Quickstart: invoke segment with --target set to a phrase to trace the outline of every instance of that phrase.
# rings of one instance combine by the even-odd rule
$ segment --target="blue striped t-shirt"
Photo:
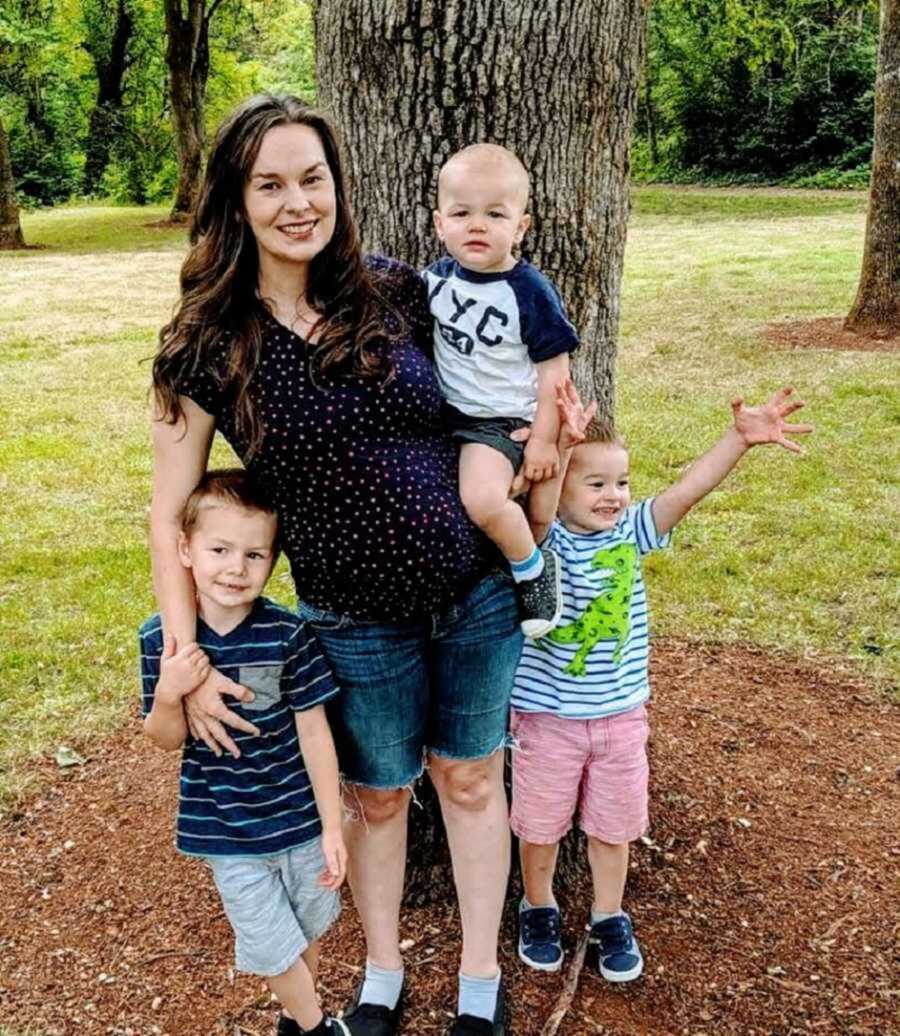
[[[212,663],[223,674],[254,691],[255,700],[248,705],[226,698],[229,707],[259,728],[260,736],[231,732],[242,753],[238,760],[226,753],[217,758],[203,742],[188,736],[182,754],[176,845],[184,854],[206,856],[267,855],[283,852],[320,835],[321,826],[311,786],[302,757],[293,713],[323,703],[339,691],[312,632],[297,615],[263,597],[256,599],[249,615],[233,630],[223,637],[197,618],[197,641]],[[142,703],[145,717],[150,711],[159,675],[163,641],[159,614],[148,619],[140,628]]]
[[[652,499],[628,507],[614,529],[588,534],[572,533],[558,520],[553,522],[544,545],[551,547],[560,558],[563,604],[560,626],[538,640],[526,639],[514,684],[511,705],[519,711],[548,712],[576,719],[596,718],[627,711],[648,699],[648,609],[640,562],[641,555],[668,546],[671,535],[658,536],[652,514]]]

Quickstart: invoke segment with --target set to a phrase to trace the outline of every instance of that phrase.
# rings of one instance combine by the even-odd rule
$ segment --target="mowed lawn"
[[[817,431],[802,459],[771,449],[755,451],[736,475],[683,524],[671,551],[647,563],[656,633],[709,640],[744,640],[857,668],[885,694],[898,684],[898,448],[900,444],[900,354],[775,349],[760,336],[768,321],[844,314],[854,294],[865,218],[864,195],[804,192],[716,191],[645,188],[637,191],[627,253],[618,372],[618,419],[631,447],[634,494],[645,497],[664,486],[716,437],[729,419],[728,399],[740,392],[753,401],[790,382],[802,393]],[[25,216],[23,229],[36,250],[0,255],[0,490],[0,803],[27,785],[23,760],[66,743],[89,752],[91,739],[123,720],[137,696],[135,627],[153,610],[146,545],[150,466],[146,395],[157,330],[172,310],[185,234],[147,225],[163,216],[162,209],[71,207]],[[283,561],[269,591],[287,603],[292,592]],[[220,443],[214,459],[224,462],[230,452]]]

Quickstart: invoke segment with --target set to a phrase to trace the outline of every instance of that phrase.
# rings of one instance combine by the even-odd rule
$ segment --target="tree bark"
[[[881,0],[879,51],[875,87],[875,123],[869,205],[861,277],[855,301],[845,323],[846,329],[857,332],[878,332],[891,334],[900,331],[900,193],[900,0]]]
[[[355,208],[366,249],[390,253],[420,268],[441,254],[431,225],[439,167],[452,152],[476,141],[505,144],[520,156],[532,176],[531,226],[522,252],[558,286],[583,343],[572,364],[582,393],[599,401],[601,413],[613,413],[613,377],[621,281],[628,212],[629,148],[638,95],[646,15],[644,0],[553,0],[536,5],[514,0],[318,0],[315,14],[319,100],[342,131]],[[434,892],[446,894],[449,884],[436,805],[429,785],[419,795],[424,808],[412,807],[407,902],[423,902]]]
[[[214,0],[207,6],[206,0],[186,0],[186,14],[184,0],[165,0],[166,31],[168,40],[166,58],[170,76],[170,96],[176,147],[179,165],[179,177],[170,218],[174,221],[186,221],[192,216],[199,189],[205,140],[204,114],[206,85],[209,73],[209,24],[221,0]]]
[[[1,118],[0,120],[0,250],[7,250],[21,248],[25,246],[16,198],[7,135]]]
[[[86,48],[94,59],[98,82],[98,98],[90,117],[83,187],[86,194],[93,194],[97,189],[109,162],[112,150],[121,131],[121,116],[124,88],[124,79],[128,66],[128,48],[133,30],[133,22],[124,0],[118,0],[114,26],[109,40],[87,41]]]

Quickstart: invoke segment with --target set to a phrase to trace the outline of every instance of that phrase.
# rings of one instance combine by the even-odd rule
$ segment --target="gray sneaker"
[[[541,548],[541,553],[544,559],[544,567],[540,575],[533,579],[517,583],[516,590],[519,605],[521,628],[524,635],[534,639],[544,636],[557,626],[561,619],[562,607],[561,579],[559,559],[554,551],[549,548]]]

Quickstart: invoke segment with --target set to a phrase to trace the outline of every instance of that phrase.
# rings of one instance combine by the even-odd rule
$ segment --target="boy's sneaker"
[[[279,1013],[277,1025],[276,1036],[321,1036],[350,1036],[350,1031],[341,1020],[325,1014],[320,1024],[313,1030],[303,1030],[295,1020],[288,1017],[283,1013]]]
[[[544,561],[544,567],[540,575],[536,578],[516,583],[516,591],[518,599],[522,633],[534,639],[545,635],[558,625],[562,611],[562,597],[560,567],[558,558],[555,552],[549,548],[540,548]]]
[[[355,993],[353,1002],[350,1007],[343,1012],[341,1020],[349,1036],[395,1036],[399,1028],[399,1022],[405,990],[402,988],[395,1007],[391,1009],[384,1005],[359,1002],[363,985],[361,982]]]
[[[634,936],[630,918],[626,913],[622,912],[614,916],[595,923],[591,925],[587,951],[587,963],[601,974],[609,982],[626,982],[638,978],[643,971],[644,963],[638,943]]]
[[[518,957],[533,969],[554,972],[561,968],[563,960],[563,953],[560,936],[560,913],[557,907],[538,907],[526,908],[520,903],[518,918],[519,928]]]
[[[457,1016],[447,1031],[446,1036],[505,1036],[505,997],[503,981],[501,977],[493,1020],[487,1020],[483,1018],[467,1014]]]

